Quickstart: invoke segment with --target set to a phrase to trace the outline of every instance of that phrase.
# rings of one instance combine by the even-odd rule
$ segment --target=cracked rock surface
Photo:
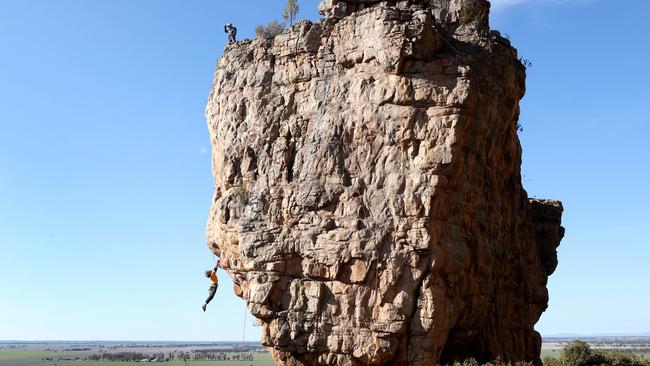
[[[554,200],[530,200],[521,183],[521,148],[517,133],[519,102],[525,91],[525,70],[510,43],[488,27],[489,2],[481,0],[342,1],[324,0],[319,9],[325,18],[317,23],[302,21],[272,40],[243,41],[228,46],[219,61],[206,111],[213,152],[214,193],[207,230],[208,244],[234,281],[234,289],[263,327],[263,343],[270,347],[278,365],[434,365],[471,357],[483,362],[496,358],[539,362],[541,339],[533,327],[548,304],[547,279],[557,266],[556,249],[565,231],[561,226],[562,204]]]

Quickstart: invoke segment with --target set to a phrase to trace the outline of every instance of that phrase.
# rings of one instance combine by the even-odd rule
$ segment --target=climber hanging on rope
[[[224,27],[224,32],[228,34],[228,44],[231,44],[236,42],[236,40],[237,28],[234,27],[232,23],[227,23]]]
[[[212,283],[209,288],[209,295],[205,302],[202,306],[203,311],[206,311],[207,305],[211,302],[215,295],[218,287],[218,282],[217,271],[220,264],[220,260],[217,261],[213,270],[208,270],[205,272],[205,276],[210,279]]]

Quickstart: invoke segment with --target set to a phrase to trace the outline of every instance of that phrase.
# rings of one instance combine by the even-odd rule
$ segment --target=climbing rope
[[[242,355],[240,355],[240,365],[244,364],[243,363],[243,353],[245,341],[246,325],[247,311],[246,300],[244,303],[244,317],[242,332],[242,342],[241,347],[242,351]]]
[[[448,32],[444,29],[440,28],[436,22],[434,22],[434,27],[436,31],[440,34],[440,39],[442,39],[444,43],[445,43],[454,51],[459,54],[463,54],[463,53],[450,43],[446,38],[448,36]]]

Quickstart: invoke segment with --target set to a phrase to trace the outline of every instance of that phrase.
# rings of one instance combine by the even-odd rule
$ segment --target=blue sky
[[[244,303],[233,295],[228,278],[221,272],[222,286],[206,314],[199,309],[208,285],[202,273],[213,261],[204,243],[204,231],[212,189],[208,134],[203,114],[215,63],[224,47],[223,24],[231,20],[239,29],[240,38],[251,37],[255,25],[280,17],[284,1],[162,0],[32,0],[0,2],[0,339],[240,340],[244,323],[248,340],[258,340],[260,330],[244,317]],[[533,65],[528,77],[528,92],[522,104],[525,185],[530,195],[564,200],[567,235],[559,251],[560,266],[549,282],[551,305],[536,327],[544,334],[650,332],[650,219],[650,154],[647,139],[650,134],[649,47],[647,22],[650,6],[648,0],[504,1],[494,5],[492,26],[506,34]],[[317,19],[316,0],[302,1],[301,18]]]

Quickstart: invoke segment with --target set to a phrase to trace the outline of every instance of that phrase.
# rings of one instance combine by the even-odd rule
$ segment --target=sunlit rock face
[[[521,148],[517,134],[519,103],[525,92],[525,69],[508,41],[488,29],[488,2],[479,0],[395,1],[353,1],[325,0],[320,9],[325,18],[319,23],[302,22],[270,41],[246,41],[228,46],[218,64],[206,112],[213,150],[214,193],[207,231],[208,243],[234,281],[234,289],[263,327],[263,343],[271,348],[278,365],[434,365],[472,356],[481,361],[494,359],[539,361],[541,339],[533,327],[548,304],[546,281],[557,265],[556,249],[563,235],[561,202],[529,199],[521,184]]]

